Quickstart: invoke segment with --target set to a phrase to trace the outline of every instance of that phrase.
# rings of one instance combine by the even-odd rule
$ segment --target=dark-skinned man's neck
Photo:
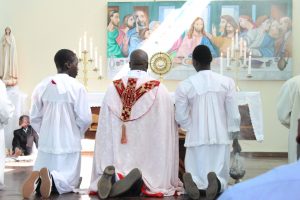
[[[137,70],[147,72],[147,69],[136,68],[132,68],[129,70]]]
[[[61,70],[58,69],[57,72],[59,74],[68,74],[68,71],[66,69],[65,71]]]
[[[210,66],[202,66],[198,68],[200,70],[198,72],[202,71],[211,70]]]

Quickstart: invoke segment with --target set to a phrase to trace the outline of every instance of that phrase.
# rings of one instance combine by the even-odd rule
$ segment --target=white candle
[[[87,34],[88,33],[84,32],[84,38],[83,36],[84,44],[84,51],[88,50],[87,49]]]
[[[80,37],[79,41],[78,54],[78,58],[82,57],[81,56],[82,50],[82,45],[81,47],[82,43],[82,38]]]
[[[103,73],[103,72],[102,69],[103,71],[102,66],[102,56],[99,56],[99,76],[102,77]]]
[[[226,67],[228,68],[229,67],[230,59],[230,51],[228,46],[227,50],[226,59]]]
[[[231,58],[234,58],[234,37],[232,37],[231,48]]]
[[[223,52],[221,52],[220,61],[220,74],[223,75]]]
[[[244,55],[244,58],[243,63],[245,67],[246,65],[246,58],[247,48],[247,44],[245,40],[244,42],[244,48],[243,46],[244,53],[243,51]]]
[[[240,38],[240,43],[239,44],[240,48],[240,52],[239,55],[241,59],[243,55],[243,43],[244,45],[243,40],[244,39]]]
[[[92,38],[90,38],[90,53],[89,51],[90,55],[90,58],[93,59],[93,45]]]
[[[95,56],[95,68],[98,69],[98,60]]]
[[[238,37],[239,38],[238,30],[237,28],[235,35],[235,48],[238,49],[239,43]]]
[[[98,68],[98,51],[96,46],[94,55],[95,63],[95,67]]]
[[[250,51],[249,55],[248,68],[248,75],[251,75],[251,62],[252,52]]]

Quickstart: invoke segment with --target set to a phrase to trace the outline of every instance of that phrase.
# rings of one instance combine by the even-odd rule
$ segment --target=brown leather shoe
[[[200,194],[199,190],[197,186],[193,180],[191,174],[189,173],[184,173],[183,176],[184,187],[186,192],[190,198],[194,200],[198,200],[200,198]]]
[[[23,198],[26,199],[30,198],[30,197],[35,190],[37,186],[38,181],[40,177],[39,171],[32,171],[32,173],[30,175],[23,184],[22,191]]]

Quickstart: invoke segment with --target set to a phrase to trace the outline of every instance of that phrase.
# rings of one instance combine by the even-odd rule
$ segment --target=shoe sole
[[[112,166],[108,166],[110,167],[106,167],[102,176],[98,182],[97,186],[98,188],[98,194],[100,198],[100,199],[104,199],[108,198],[109,195],[112,187],[112,183],[111,181],[113,177],[115,174],[115,168]]]
[[[136,168],[131,171],[130,172],[124,179],[120,180],[113,185],[109,196],[112,197],[120,196],[121,195],[130,190],[130,189],[138,180],[142,178],[142,175],[140,171]]]
[[[37,188],[35,187],[37,180],[38,180],[40,175],[39,172],[40,171],[33,171],[31,174],[26,180],[23,185],[22,192],[23,198],[27,199],[30,198],[30,197],[35,190]]]
[[[50,196],[51,192],[52,184],[52,180],[50,176],[49,170],[46,168],[42,168],[40,171],[41,184],[40,189],[41,196],[44,198],[48,198]]]
[[[184,187],[188,195],[191,199],[196,200],[200,198],[200,194],[199,190],[197,186],[194,182],[190,173],[185,173],[183,176]]]
[[[207,176],[208,182],[208,187],[206,191],[206,199],[208,200],[212,200],[216,199],[216,198],[218,194],[218,180],[216,174],[214,172],[210,172],[210,174],[209,172]]]

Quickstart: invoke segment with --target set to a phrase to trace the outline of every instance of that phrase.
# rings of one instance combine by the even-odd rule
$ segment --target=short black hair
[[[212,55],[210,49],[205,45],[198,45],[194,50],[192,56],[193,60],[194,60],[200,65],[198,66],[194,66],[198,72],[199,71],[203,68],[203,69],[208,67],[212,61]]]
[[[60,50],[55,54],[54,58],[54,62],[55,62],[57,70],[58,69],[62,69],[60,70],[64,71],[68,70],[65,66],[66,63],[74,61],[74,59],[76,56],[76,55],[73,51],[66,49],[62,49]]]

